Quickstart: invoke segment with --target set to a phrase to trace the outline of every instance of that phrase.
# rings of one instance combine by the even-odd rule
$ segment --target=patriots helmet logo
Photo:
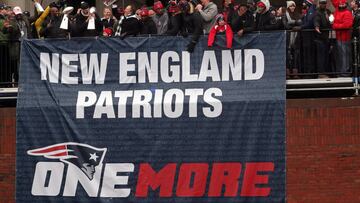
[[[95,172],[95,167],[102,163],[106,152],[108,148],[97,148],[86,144],[69,142],[67,143],[61,143],[41,148],[26,151],[28,155],[37,156],[43,156],[49,159],[58,159],[65,163],[70,163],[76,166],[91,180],[93,179]]]

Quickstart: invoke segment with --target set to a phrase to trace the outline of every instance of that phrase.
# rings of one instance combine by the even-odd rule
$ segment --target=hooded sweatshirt
[[[261,0],[258,2],[262,2],[265,6],[265,10],[261,13],[256,13],[255,24],[255,30],[259,31],[266,30],[274,30],[278,27],[276,23],[275,16],[272,15],[269,10],[270,8],[270,4],[269,0]]]

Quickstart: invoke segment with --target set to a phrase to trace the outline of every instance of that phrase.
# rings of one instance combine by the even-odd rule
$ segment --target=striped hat
[[[304,3],[309,6],[312,6],[314,4],[314,0],[304,0]]]

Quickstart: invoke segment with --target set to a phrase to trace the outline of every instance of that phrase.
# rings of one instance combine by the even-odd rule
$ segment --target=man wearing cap
[[[166,35],[170,35],[175,36],[180,32],[182,24],[182,13],[179,6],[176,2],[175,0],[171,1],[168,3],[170,4],[168,8],[169,18],[169,22],[168,29],[166,33]]]
[[[329,29],[331,29],[331,24],[330,24],[328,11],[326,8],[327,4],[327,0],[319,0],[319,4],[314,20],[314,24],[316,32],[315,35],[315,40],[314,40],[316,48],[316,69],[319,74],[320,72],[319,78],[327,78],[328,76],[322,73],[330,72],[329,65],[328,67],[329,53]]]
[[[199,12],[203,19],[204,33],[207,34],[210,32],[211,28],[215,25],[216,21],[216,20],[215,16],[218,14],[218,10],[217,5],[209,0],[201,0],[201,4],[197,4],[195,8],[195,10]]]
[[[315,52],[316,48],[314,44],[315,33],[314,32],[314,20],[316,12],[316,7],[313,0],[304,0],[303,2],[303,6],[302,10],[303,14],[302,21],[303,23],[301,27],[302,31],[301,32],[302,57],[303,65],[301,72],[306,73],[315,73],[316,65],[315,57]]]
[[[275,16],[273,16],[269,10],[270,8],[270,2],[267,0],[260,0],[257,4],[257,8],[255,22],[255,30],[261,31],[266,30],[276,30],[278,26],[276,23]]]
[[[354,21],[353,24],[353,31],[352,35],[354,37],[352,38],[357,37],[359,41],[360,24],[360,8],[359,10],[360,4],[360,0],[352,0],[350,6],[351,4],[352,13]]]
[[[118,37],[124,38],[128,36],[135,36],[139,34],[141,29],[141,24],[140,22],[134,14],[134,7],[131,5],[127,5],[124,10],[124,16],[123,14],[117,22],[116,22],[114,26],[115,36],[120,36]]]
[[[102,34],[102,24],[100,19],[98,15],[93,11],[90,12],[90,8],[88,3],[86,2],[81,2],[79,11],[78,12],[75,17],[75,23],[74,28],[73,37],[93,37],[98,36]],[[95,22],[95,29],[92,28],[90,24],[92,20],[93,18]]]
[[[48,6],[50,6],[50,14],[47,16],[42,25],[42,27],[39,33],[40,35],[41,36],[45,38],[66,38],[68,35],[67,30],[61,29],[60,28],[60,24],[61,26],[62,19],[60,15],[59,8],[60,10],[60,5],[59,5],[55,3],[52,3]]]
[[[182,34],[185,38],[186,37],[191,34],[192,35],[190,43],[186,45],[186,50],[191,53],[193,52],[198,42],[200,37],[203,33],[203,21],[202,17],[199,12],[194,12],[194,8],[195,6],[194,2],[191,1],[189,2],[185,0],[180,0],[179,3],[179,7],[181,11],[183,14],[183,19]]]
[[[21,8],[17,6],[13,8],[13,11],[15,15],[15,18],[17,26],[20,32],[20,39],[24,39],[31,38],[31,33],[30,26],[29,22],[27,18],[23,13]]]
[[[157,33],[158,35],[162,35],[165,34],[168,29],[169,16],[168,15],[165,11],[164,7],[161,1],[157,1],[154,3],[153,10],[155,13],[156,14],[152,16],[152,18],[156,25],[157,29]]]
[[[231,26],[233,31],[240,37],[245,33],[247,32],[251,32],[253,30],[254,24],[254,17],[252,12],[250,11],[249,10],[247,5],[245,4],[240,4],[240,5],[237,10],[237,12],[231,22]]]
[[[140,21],[141,23],[141,27],[140,34],[146,35],[153,34],[157,34],[157,28],[153,20],[149,16],[149,10],[145,7],[143,7],[140,12],[140,17],[141,17]]]

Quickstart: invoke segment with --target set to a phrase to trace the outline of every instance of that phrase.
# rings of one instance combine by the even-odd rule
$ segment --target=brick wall
[[[287,193],[288,203],[333,203],[353,203],[360,202],[360,99],[307,99],[305,100],[288,100],[287,106]],[[15,108],[0,108],[0,203],[14,202],[15,174]]]
[[[340,99],[314,100],[309,99],[305,100],[298,100],[288,101],[287,106],[287,197],[289,203],[318,203],[322,202],[327,203],[353,203],[360,202],[360,99],[348,99],[344,100]]]
[[[7,203],[14,202],[15,190],[15,134],[16,130],[15,128],[16,120],[16,116],[15,108],[0,108],[0,203]]]

